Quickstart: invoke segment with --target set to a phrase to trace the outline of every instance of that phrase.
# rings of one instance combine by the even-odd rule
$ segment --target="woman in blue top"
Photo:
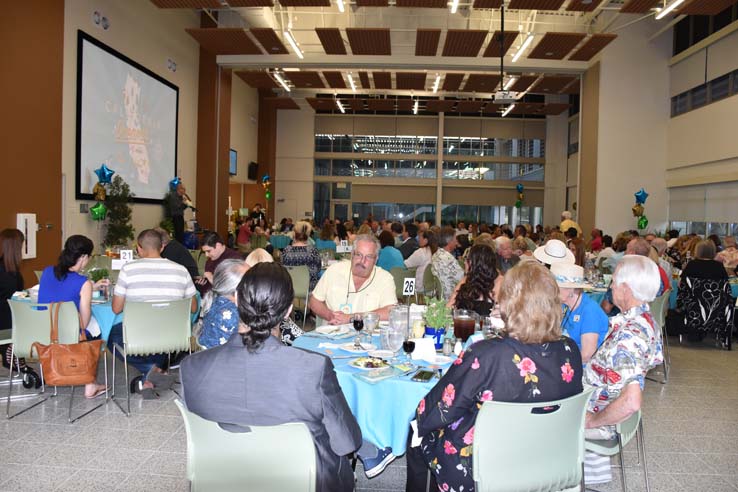
[[[564,310],[562,321],[562,332],[576,342],[580,349],[583,364],[587,363],[606,337],[609,327],[608,317],[599,305],[582,291],[586,285],[584,279],[584,270],[581,266],[565,263],[551,264],[551,272],[554,276],[559,287],[561,300]]]
[[[379,236],[379,240],[381,247],[376,265],[389,272],[394,267],[406,268],[402,254],[398,249],[394,247],[394,237],[390,231],[383,231]]]
[[[84,269],[89,261],[94,246],[90,239],[82,235],[73,235],[68,238],[59,257],[57,265],[46,267],[43,271],[40,282],[38,302],[42,303],[61,302],[71,301],[75,303],[79,313],[80,328],[86,330],[87,339],[99,338],[101,333],[96,320],[92,317],[91,304],[93,290],[103,285],[109,285],[109,280],[105,279],[94,284],[79,272]],[[106,392],[106,386],[94,383],[85,385],[85,397],[94,398]]]

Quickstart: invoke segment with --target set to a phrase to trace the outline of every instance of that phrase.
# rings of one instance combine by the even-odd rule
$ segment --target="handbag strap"
[[[62,302],[54,302],[56,303],[51,303],[49,312],[50,316],[51,327],[50,334],[50,340],[52,344],[59,344],[58,326],[58,322],[59,312]]]

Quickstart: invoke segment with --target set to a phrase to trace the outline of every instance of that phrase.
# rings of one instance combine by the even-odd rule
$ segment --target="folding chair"
[[[292,280],[294,292],[294,297],[297,299],[304,299],[304,307],[302,328],[304,330],[308,309],[309,285],[310,281],[309,268],[305,265],[298,266],[287,266],[286,268]]]
[[[174,400],[184,419],[187,441],[187,477],[191,484],[191,491],[226,491],[249,490],[264,492],[311,492],[315,491],[317,470],[315,445],[308,427],[303,423],[289,423],[273,426],[249,426],[249,432],[229,432],[221,428],[218,423],[206,420],[187,410],[181,400]]]
[[[660,296],[650,303],[650,312],[661,331],[663,351],[662,373],[663,377],[660,381],[649,376],[647,378],[665,385],[668,381],[668,375],[670,368],[669,339],[666,329],[666,313],[668,306],[670,291],[667,290]]]
[[[396,296],[399,302],[403,299],[403,295],[404,279],[410,277],[415,278],[417,268],[411,268],[411,269],[399,267],[393,267],[390,272],[394,280],[395,285],[396,289]],[[415,296],[415,302],[417,303],[418,298],[417,291],[417,287],[416,285]]]
[[[130,390],[127,359],[128,355],[135,355],[142,356],[163,353],[182,352],[186,351],[191,353],[191,298],[177,300],[142,302],[126,301],[123,312],[123,347],[116,343],[113,347],[113,390],[111,398],[126,416],[130,416]],[[115,396],[115,385],[116,375],[115,371],[116,357],[116,352],[122,354],[124,361],[124,367],[127,407],[126,411]]]

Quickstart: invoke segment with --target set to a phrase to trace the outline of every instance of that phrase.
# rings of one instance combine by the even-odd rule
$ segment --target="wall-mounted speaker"
[[[250,162],[248,166],[248,172],[247,176],[249,180],[257,180],[258,176],[258,163],[254,162]]]

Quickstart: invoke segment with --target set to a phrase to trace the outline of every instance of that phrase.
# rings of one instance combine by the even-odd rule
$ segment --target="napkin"
[[[412,360],[426,360],[432,362],[436,359],[435,340],[432,338],[416,338],[411,340],[415,342],[415,348],[412,354]]]
[[[353,376],[358,379],[366,382],[370,384],[375,384],[381,381],[398,376],[402,374],[399,370],[391,366],[383,368],[372,370],[367,372],[355,373],[354,372]]]
[[[318,327],[314,330],[316,334],[319,334],[328,338],[342,338],[353,333],[353,329],[351,325],[343,324],[345,325],[325,325]]]
[[[318,348],[333,349],[337,349],[341,347],[341,344],[332,343],[328,342],[321,342],[318,346]]]

